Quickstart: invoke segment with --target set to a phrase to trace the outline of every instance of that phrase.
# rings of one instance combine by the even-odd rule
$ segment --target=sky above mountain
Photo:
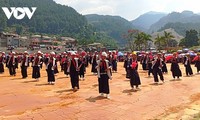
[[[163,12],[168,13],[176,11],[177,12],[181,12],[185,10],[189,10],[194,12],[196,13],[200,13],[200,6],[199,8],[200,1],[198,0],[53,0],[56,2],[63,5],[67,5],[72,7],[78,11],[79,13],[84,15],[87,14],[91,14],[110,15],[115,15],[120,16],[128,20],[132,20],[145,13],[151,11]]]

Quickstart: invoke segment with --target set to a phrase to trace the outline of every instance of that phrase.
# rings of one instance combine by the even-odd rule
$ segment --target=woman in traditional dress
[[[133,90],[135,85],[136,89],[139,89],[139,85],[141,85],[140,79],[137,69],[138,69],[137,56],[138,55],[134,54],[132,56],[132,62],[130,72],[130,84]]]
[[[173,57],[171,59],[171,70],[173,78],[175,79],[176,76],[178,80],[179,79],[181,78],[178,78],[182,76],[182,73],[179,66],[178,61],[177,54],[175,53],[173,53]]]
[[[186,72],[186,76],[192,76],[193,74],[193,72],[191,66],[191,60],[190,55],[188,52],[184,58],[184,62],[183,63],[185,67]]]
[[[195,62],[195,66],[197,69],[197,74],[199,74],[200,72],[200,53],[197,53],[197,55],[194,59],[193,62]]]
[[[5,57],[5,53],[4,52],[0,52],[1,56],[0,57],[0,74],[4,73],[4,67]]]
[[[55,72],[54,71],[56,66],[56,62],[55,53],[53,52],[51,52],[51,55],[48,60],[47,67],[47,72],[48,80],[48,84],[52,84],[52,86],[55,82]]]

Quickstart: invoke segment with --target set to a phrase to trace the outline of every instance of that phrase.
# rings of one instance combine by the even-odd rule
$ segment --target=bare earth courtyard
[[[98,84],[97,77],[91,73],[91,65],[87,70],[85,80],[80,82],[80,90],[76,92],[71,91],[70,78],[68,78],[61,72],[56,75],[56,85],[47,85],[47,75],[44,68],[41,70],[42,76],[39,82],[37,82],[31,78],[32,69],[30,66],[28,71],[29,75],[27,79],[21,79],[20,69],[17,70],[17,76],[13,77],[9,76],[7,68],[5,69],[5,73],[0,75],[0,120],[134,120],[161,119],[165,120],[194,119],[195,115],[200,113],[200,75],[195,75],[192,77],[185,77],[185,69],[183,65],[180,64],[183,75],[182,79],[177,81],[173,80],[170,72],[164,75],[166,83],[158,85],[153,85],[153,77],[148,78],[147,72],[141,71],[141,65],[139,65],[139,72],[142,84],[140,87],[140,91],[135,92],[131,90],[129,80],[125,78],[125,71],[123,67],[123,63],[118,63],[118,73],[113,73],[113,78],[110,82],[111,99],[106,99],[98,96]],[[192,64],[193,72],[196,73],[196,68]],[[170,68],[170,64],[168,64],[168,71]]]

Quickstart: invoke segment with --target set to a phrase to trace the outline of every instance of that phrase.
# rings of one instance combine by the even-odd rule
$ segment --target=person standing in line
[[[197,74],[200,74],[200,53],[197,53],[197,55],[194,59],[193,62],[195,62],[195,66],[197,69]]]
[[[91,63],[92,63],[92,68],[91,73],[92,71],[94,75],[95,73],[96,75],[97,71],[95,68],[97,64],[97,61],[98,57],[97,53],[96,51],[94,55],[93,55]]]
[[[143,70],[147,70],[147,56],[148,52],[146,53],[142,56],[140,63],[142,64],[142,66]]]
[[[55,52],[51,52],[49,59],[48,57],[47,68],[47,72],[48,80],[48,84],[54,85],[55,83],[55,75],[54,71],[56,66],[56,63]]]
[[[130,76],[130,72],[132,60],[132,54],[131,56],[128,52],[127,55],[127,56],[124,62],[124,66],[126,73],[126,78],[128,78],[129,80]]]
[[[64,71],[64,66],[62,60],[64,57],[64,53],[66,52],[59,54],[57,58],[60,64],[61,73],[62,72]]]
[[[68,63],[69,63],[68,67],[68,71],[70,75],[70,79],[72,88],[75,93],[80,87],[79,86],[79,70],[78,66],[80,66],[79,63],[80,63],[78,58],[76,58],[76,56],[75,52],[71,52],[71,58]]]
[[[79,69],[80,69],[79,73],[80,79],[85,80],[85,69],[86,59],[82,58],[84,57],[82,56],[79,57],[80,63]]]
[[[162,71],[164,73],[168,73],[166,62],[165,57],[165,53],[163,53],[161,59],[162,57],[163,62],[161,63],[163,64]]]
[[[32,74],[32,78],[37,79],[35,80],[39,81],[40,75],[40,67],[42,60],[41,54],[42,55],[41,51],[38,51],[37,54],[36,56],[35,54],[32,65],[33,69]]]
[[[4,73],[4,63],[6,59],[5,54],[4,52],[0,52],[1,56],[0,57],[0,74]]]
[[[182,76],[182,73],[179,66],[178,61],[177,54],[175,53],[173,53],[173,57],[171,59],[171,69],[170,69],[172,73],[173,78],[175,79],[176,76],[178,80],[179,79],[181,78],[178,78]]]
[[[17,64],[18,60],[17,62],[17,57],[14,55],[17,53],[13,52],[12,53],[11,52],[8,60],[7,65],[9,69],[9,72],[11,76],[16,76],[16,69],[18,62]]]
[[[113,51],[112,56],[112,70],[113,72],[117,72],[117,58],[116,51]]]
[[[98,59],[96,68],[97,70],[98,80],[99,90],[100,96],[104,96],[104,94],[106,94],[106,98],[110,99],[109,93],[110,95],[109,82],[109,78],[110,80],[112,79],[111,74],[111,66],[109,66],[109,62],[110,61],[106,60],[107,54],[106,52],[102,52],[101,56],[101,60],[99,60]]]
[[[21,69],[22,78],[24,79],[28,77],[27,70],[28,65],[29,67],[29,58],[28,53],[29,52],[25,51],[21,59],[21,65],[20,63]]]
[[[155,57],[152,63],[152,66],[154,78],[154,81],[157,85],[159,81],[158,76],[159,75],[160,76],[160,80],[164,83],[164,79],[162,71],[162,64],[161,53],[159,53],[158,52],[157,57],[156,59]]]
[[[134,52],[132,55],[132,62],[130,72],[130,84],[132,89],[134,90],[134,85],[136,88],[136,90],[139,90],[139,85],[141,85],[140,77],[137,70],[138,70],[137,56]]]
[[[67,71],[68,67],[68,63],[69,59],[68,61],[68,56],[66,52],[65,53],[64,51],[63,56],[61,60],[62,61],[64,74],[68,77],[69,73]]]
[[[59,73],[58,68],[57,61],[58,63],[59,59],[58,57],[60,57],[56,55],[58,54],[54,52],[55,53],[54,58],[56,60],[55,64],[54,68],[55,66],[54,70],[54,74],[57,75]]]
[[[89,63],[89,52],[87,52],[85,58],[86,62],[85,67],[88,67]]]
[[[151,72],[153,75],[152,64],[152,59],[153,59],[151,55],[149,54],[151,53],[147,54],[147,60],[148,66],[147,64],[148,68],[148,77],[150,77]]]
[[[193,75],[193,72],[191,66],[191,60],[190,55],[188,52],[184,58],[183,64],[184,64],[186,72],[186,76],[188,76],[188,77]]]
[[[92,64],[92,59],[93,57],[91,52],[89,52],[88,57],[89,57],[88,60],[90,61],[88,61],[91,66]]]

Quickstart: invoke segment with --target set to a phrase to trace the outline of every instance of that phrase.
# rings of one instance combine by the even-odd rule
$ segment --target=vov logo
[[[28,18],[31,19],[33,15],[37,8],[38,7],[31,7],[32,11],[31,13],[31,10],[27,7],[10,7],[10,11],[7,7],[2,7],[3,10],[7,18],[10,19],[12,15],[18,20],[21,20],[22,19],[27,15]]]

